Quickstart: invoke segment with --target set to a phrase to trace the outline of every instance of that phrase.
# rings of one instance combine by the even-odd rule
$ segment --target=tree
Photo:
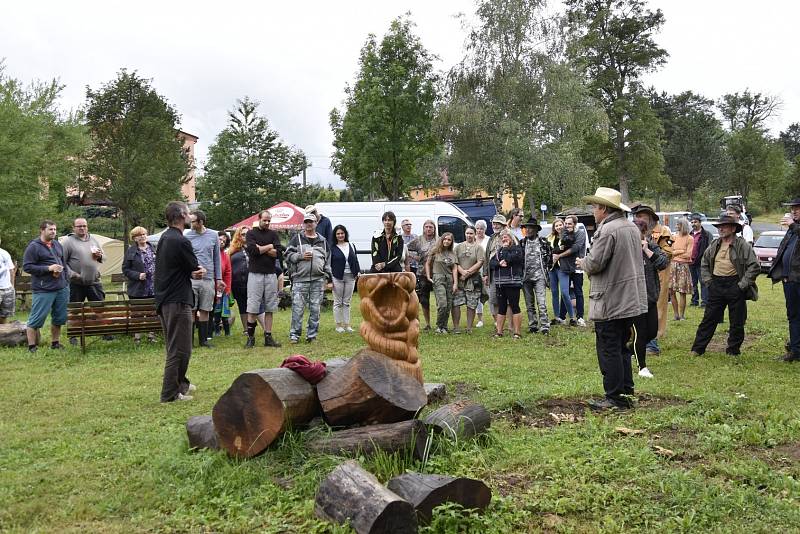
[[[198,190],[206,202],[204,206],[211,224],[223,228],[282,201],[291,199],[298,194],[299,188],[291,179],[301,173],[307,164],[303,152],[282,142],[278,133],[270,128],[268,120],[258,114],[258,103],[245,96],[228,115],[228,125],[217,136],[214,143],[209,148],[209,156],[202,179],[198,180]]]
[[[596,146],[594,160],[604,171],[613,170],[615,177],[605,176],[609,184],[618,184],[623,200],[628,202],[631,183],[641,188],[648,186],[658,190],[669,186],[663,175],[663,163],[659,135],[659,126],[642,94],[640,80],[643,74],[655,70],[664,64],[668,55],[653,39],[653,34],[659,31],[665,21],[661,10],[650,11],[643,0],[566,0],[568,24],[573,37],[569,50],[570,57],[584,70],[594,95],[601,101],[608,116],[608,144]]]
[[[349,186],[397,200],[422,181],[418,171],[419,163],[436,150],[437,141],[431,129],[436,94],[435,85],[437,79],[432,70],[431,56],[412,32],[413,25],[408,18],[399,18],[391,22],[390,29],[378,46],[375,35],[370,35],[362,49],[359,61],[360,70],[354,85],[345,89],[346,95],[344,112],[334,109],[330,112],[330,123],[334,136],[334,151],[331,167]]]
[[[746,128],[752,128],[762,132],[766,130],[766,122],[782,107],[779,99],[759,93],[752,94],[747,88],[743,93],[725,94],[719,102],[720,111],[727,122],[730,131],[735,131]]]
[[[163,220],[163,208],[167,202],[181,198],[181,186],[185,183],[191,163],[183,149],[183,143],[177,136],[179,115],[151,85],[151,81],[143,79],[136,73],[122,69],[115,79],[96,90],[87,87],[87,124],[92,142],[86,172],[81,178],[82,187],[94,197],[106,200],[118,209],[123,222],[123,235],[127,235],[129,228],[138,224],[148,225]]]
[[[787,160],[797,163],[797,159],[800,154],[800,123],[792,123],[785,131],[781,131],[779,135],[779,139],[783,146]]]
[[[532,211],[538,208],[535,199],[558,205],[578,198],[594,179],[593,171],[583,161],[580,155],[588,132],[598,133],[605,128],[604,115],[576,73],[562,57],[563,42],[544,14],[544,0],[482,0],[477,5],[475,26],[470,30],[465,57],[448,75],[446,97],[437,114],[437,128],[445,140],[448,175],[452,183],[462,190],[485,190],[496,197],[508,190],[516,198],[516,193],[527,192]]]
[[[61,228],[71,214],[65,211],[66,187],[74,182],[80,163],[79,156],[86,147],[88,140],[78,114],[62,114],[56,106],[63,87],[55,80],[44,82],[36,81],[27,86],[20,81],[6,75],[4,65],[0,61],[0,192],[0,233],[3,248],[9,250],[15,258],[20,259],[26,243],[38,235],[38,223],[45,218],[54,219]]]
[[[784,195],[788,185],[786,179],[791,169],[784,156],[783,148],[780,144],[765,137],[763,133],[753,126],[748,126],[733,132],[728,139],[728,150],[733,163],[732,180],[735,189],[747,200],[752,192],[757,191],[765,211],[775,207]]]

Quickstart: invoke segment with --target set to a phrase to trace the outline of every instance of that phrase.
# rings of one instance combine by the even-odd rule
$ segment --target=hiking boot
[[[254,347],[255,345],[255,337],[253,336],[248,336],[244,348],[249,349]]]
[[[548,328],[542,328],[540,331],[541,334],[544,335],[549,335],[550,333],[550,329]]]
[[[309,344],[316,342],[316,337],[309,337],[304,341]]]
[[[291,344],[297,344],[299,341],[299,339],[295,337],[290,337],[289,342]]]
[[[791,362],[800,361],[800,355],[793,354],[789,353],[782,356],[780,359],[785,362]]]
[[[271,334],[265,334],[264,337],[264,346],[266,347],[270,347],[277,348],[281,347],[281,344],[276,341],[275,340]]]
[[[632,407],[630,405],[625,403],[612,401],[613,400],[606,398],[598,400],[591,399],[588,403],[589,408],[594,411],[622,411],[630,409]]]
[[[529,333],[536,334],[534,333],[538,333],[539,330],[538,327],[534,326],[530,326],[532,327],[529,327]]]

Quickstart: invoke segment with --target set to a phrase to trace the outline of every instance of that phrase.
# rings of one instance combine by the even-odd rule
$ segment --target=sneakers
[[[586,323],[584,319],[582,317],[577,319],[577,326],[582,327],[586,327]]]
[[[576,319],[572,318],[569,321],[569,326],[574,327],[578,325],[578,323]]]
[[[289,342],[291,344],[297,344],[299,341],[299,339],[295,337],[290,337]]]
[[[435,332],[437,334],[447,334],[448,332],[448,330],[444,328],[437,328]]]
[[[337,326],[335,329],[336,332],[339,333],[343,333],[345,332],[345,328],[341,327],[342,326]]]
[[[316,337],[309,337],[304,341],[309,344],[316,342]]]
[[[192,392],[197,390],[197,386],[194,384],[189,384],[189,385],[187,389],[188,392]]]
[[[550,333],[550,329],[548,328],[542,328],[540,331],[541,334],[544,335],[549,335]]]
[[[530,326],[532,327],[529,327],[529,333],[536,334],[534,333],[538,333],[539,330],[538,327],[534,326]]]
[[[566,324],[564,323],[566,322],[562,319],[557,317],[553,319],[552,319],[550,323],[551,326],[560,325]]]
[[[248,336],[244,348],[249,349],[253,348],[255,345],[255,337],[253,336]]]
[[[186,395],[179,393],[176,399],[174,400],[181,401],[189,401],[193,400],[193,396],[189,395]]]
[[[646,366],[645,368],[643,368],[639,371],[638,376],[646,378],[653,378],[654,376],[651,372]]]
[[[275,340],[271,334],[265,334],[264,337],[264,346],[267,347],[280,348],[281,344],[276,341]]]
[[[354,331],[354,329],[352,327],[348,326],[345,329],[345,331],[348,333],[353,333]]]
[[[474,326],[477,328],[482,328],[484,325],[483,321],[478,321],[476,325]]]

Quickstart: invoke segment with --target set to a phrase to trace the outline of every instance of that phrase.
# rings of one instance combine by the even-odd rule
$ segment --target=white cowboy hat
[[[621,193],[615,189],[603,187],[598,187],[594,195],[591,195],[582,197],[582,201],[588,204],[599,204],[628,212],[632,211],[629,207],[621,203]]]

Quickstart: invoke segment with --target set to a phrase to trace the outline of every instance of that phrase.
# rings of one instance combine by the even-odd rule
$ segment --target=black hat
[[[712,224],[717,228],[723,225],[732,225],[736,226],[736,231],[737,233],[742,231],[742,226],[736,218],[727,215],[721,216],[718,221],[717,221]]]
[[[631,207],[631,213],[634,215],[638,213],[645,212],[649,214],[656,222],[659,222],[659,217],[654,210],[649,206],[641,203],[635,205]]]
[[[535,217],[531,217],[521,226],[528,227],[534,227],[539,231],[541,230],[541,226],[538,222],[538,221]]]
[[[796,198],[794,199],[789,201],[782,204],[784,206],[791,207],[800,205],[800,198]]]
[[[703,216],[701,214],[697,213],[692,213],[690,217],[689,218],[690,221],[696,220],[701,221],[703,220]]]

